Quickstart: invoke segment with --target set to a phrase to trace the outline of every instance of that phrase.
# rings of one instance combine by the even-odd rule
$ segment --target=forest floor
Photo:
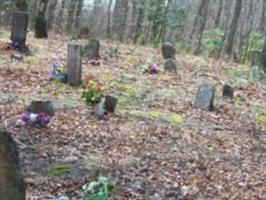
[[[54,62],[66,63],[67,47],[69,40],[60,36],[52,36],[47,40],[37,40],[29,33],[28,44],[33,54],[25,57],[23,61],[19,62],[10,59],[11,52],[0,50],[0,126],[11,132],[15,138],[23,144],[20,151],[21,165],[27,189],[27,200],[40,200],[65,195],[73,200],[82,198],[82,186],[101,175],[110,178],[116,182],[116,190],[111,199],[139,199],[152,200],[181,199],[239,199],[243,200],[266,199],[266,82],[255,80],[254,73],[246,66],[214,59],[181,54],[177,55],[178,75],[163,73],[163,61],[160,50],[147,47],[112,43],[102,41],[100,65],[93,65],[88,62],[83,62],[83,77],[89,74],[95,75],[108,91],[120,100],[115,114],[109,114],[99,121],[95,116],[93,107],[85,105],[80,99],[82,89],[48,81],[48,75]],[[53,122],[47,129],[30,129],[15,126],[16,121],[31,101],[38,99],[47,99],[53,102],[56,112]],[[211,112],[194,109],[192,103],[198,86],[206,81],[216,87],[215,110]],[[143,65],[149,60],[159,61],[161,70],[159,74],[149,75],[143,73]],[[222,88],[224,83],[230,83],[236,88],[234,100],[227,100],[222,98]],[[67,167],[66,173],[57,176],[50,173],[58,166]],[[8,31],[0,33],[0,46],[9,40]],[[113,57],[108,56],[110,47],[118,48],[118,54]],[[86,40],[78,40],[80,44],[85,44]]]

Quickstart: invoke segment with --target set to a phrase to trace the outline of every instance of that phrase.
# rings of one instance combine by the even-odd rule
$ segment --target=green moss
[[[261,113],[257,114],[256,119],[257,123],[258,122],[266,123],[266,112]]]
[[[169,122],[172,124],[179,125],[177,124],[182,124],[183,122],[183,117],[182,116],[175,113],[171,113],[170,115]]]
[[[57,165],[53,167],[47,171],[47,175],[51,177],[58,176],[69,173],[71,172],[71,168],[69,166],[65,165]]]
[[[151,111],[153,112],[149,112],[149,118],[152,119],[158,119],[162,117],[163,115],[164,114],[158,111]]]

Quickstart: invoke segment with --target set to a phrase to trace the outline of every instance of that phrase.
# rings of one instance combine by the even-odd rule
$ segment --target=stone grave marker
[[[228,85],[224,85],[223,90],[223,96],[224,98],[228,98],[232,99],[234,96],[234,88]]]
[[[78,86],[81,84],[82,70],[82,47],[81,45],[73,44],[69,44],[68,47],[68,60],[67,64],[68,68],[67,73],[68,79],[68,83],[73,86]]]
[[[20,47],[24,47],[26,43],[27,30],[28,22],[28,13],[20,11],[15,11],[12,18],[11,36],[11,41],[15,44],[19,45]]]
[[[96,115],[98,119],[100,119],[105,115],[104,100],[102,100],[96,105],[95,110],[95,115]]]
[[[174,45],[168,42],[167,42],[163,44],[162,49],[162,53],[164,58],[167,59],[175,59],[175,55],[176,51],[175,47],[173,46]]]
[[[174,59],[166,59],[164,63],[164,70],[168,72],[175,73],[177,73],[177,69],[176,62]]]
[[[88,42],[88,44],[86,44],[83,50],[83,57],[84,57],[90,60],[94,59],[96,60],[100,58],[99,54],[100,46],[100,41],[96,39],[90,39]]]
[[[11,134],[3,130],[0,130],[0,199],[3,200],[24,200],[26,199],[25,188],[22,178],[20,170],[19,162],[19,158],[17,146],[15,142],[11,136]]]
[[[105,110],[109,112],[115,112],[116,104],[117,106],[118,99],[112,96],[108,95],[107,95],[105,99],[104,106]]]
[[[214,103],[215,90],[214,86],[207,84],[203,84],[198,87],[198,88],[195,99],[193,103],[193,107],[196,108],[197,108],[210,111],[211,110],[214,108],[213,101]]]
[[[34,113],[38,114],[36,113],[44,113],[48,115],[53,116],[55,115],[53,104],[52,105],[51,101],[32,101],[28,109],[28,112]]]

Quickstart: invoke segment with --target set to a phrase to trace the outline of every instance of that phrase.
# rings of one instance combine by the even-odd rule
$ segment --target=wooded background
[[[266,28],[265,21],[266,0],[89,0],[17,0],[13,1],[9,0],[0,0],[0,26],[8,26],[10,23],[13,9],[28,10],[30,17],[30,27],[32,29],[36,15],[41,9],[45,9],[45,15],[48,31],[72,36],[76,37],[88,33],[88,37],[106,38],[128,43],[149,44],[156,46],[160,45],[163,41],[169,41],[175,43],[178,51],[188,51],[198,54],[207,54],[215,57],[228,56],[235,58],[236,60],[245,62],[250,60],[251,51],[256,50],[261,51]],[[40,2],[45,3],[45,8],[40,8]]]

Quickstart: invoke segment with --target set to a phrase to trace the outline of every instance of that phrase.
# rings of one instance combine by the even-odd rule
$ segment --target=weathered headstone
[[[231,100],[234,96],[234,88],[228,85],[224,85],[223,90],[223,97],[227,98],[231,98]]]
[[[112,96],[108,96],[110,95],[106,96],[105,100],[104,105],[105,110],[109,112],[114,112],[118,101],[118,99]]]
[[[51,101],[32,101],[28,109],[28,112],[39,114],[37,113],[44,113],[48,115],[53,116],[55,115],[54,110],[53,103],[52,105]]]
[[[105,112],[104,104],[104,100],[102,100],[96,105],[95,109],[95,113],[98,119],[100,119],[104,116]]]
[[[68,78],[68,82],[69,84],[74,86],[78,86],[81,84],[82,70],[82,46],[75,44],[69,44],[68,47],[68,62],[67,66],[68,66],[67,74]]]
[[[21,47],[25,46],[26,42],[27,31],[28,21],[28,14],[25,12],[19,11],[15,11],[17,12],[14,12],[12,20],[11,37],[11,41],[15,44],[16,44]]]
[[[95,59],[96,59],[96,60],[100,58],[99,54],[100,46],[100,41],[96,39],[90,39],[88,42],[87,46],[86,44],[83,50],[83,57],[84,57],[90,60]]]
[[[251,52],[251,66],[260,66],[261,64],[261,52],[259,51],[255,50]]]
[[[166,59],[164,65],[164,70],[168,72],[175,73],[177,73],[177,68],[176,63],[174,59]]]
[[[193,103],[193,107],[196,108],[207,110],[209,111],[213,109],[214,108],[213,103],[214,102],[215,90],[214,86],[207,84],[203,84],[199,86],[197,92],[195,99]]]
[[[35,38],[47,38],[48,36],[47,29],[47,25],[44,15],[39,14],[39,16],[38,14],[35,20]]]
[[[175,47],[173,46],[174,45],[168,42],[167,42],[163,44],[162,49],[162,53],[164,58],[167,59],[175,59],[175,55],[176,51]]]
[[[18,153],[17,146],[13,139],[9,133],[3,130],[0,130],[0,199],[3,200],[24,200],[26,199],[25,188],[22,178],[20,170],[19,161],[19,157]]]

